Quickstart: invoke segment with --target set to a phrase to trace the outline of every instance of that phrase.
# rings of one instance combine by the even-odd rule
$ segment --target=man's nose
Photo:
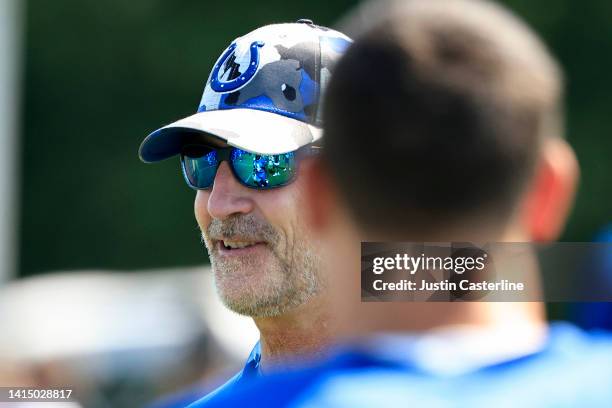
[[[250,196],[250,192],[248,188],[240,184],[235,178],[227,162],[223,161],[220,165],[217,171],[214,182],[208,201],[208,211],[211,217],[217,219],[225,219],[231,215],[241,213],[245,214],[251,212],[254,207],[254,203]]]

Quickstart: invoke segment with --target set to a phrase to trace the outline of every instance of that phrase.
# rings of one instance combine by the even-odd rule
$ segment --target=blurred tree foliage
[[[58,0],[52,1],[30,0],[27,5],[22,151],[21,160],[20,276],[61,269],[90,268],[136,269],[204,263],[207,259],[192,212],[194,193],[183,183],[176,158],[156,165],[143,165],[136,156],[142,138],[153,129],[194,112],[213,63],[226,46],[236,37],[264,24],[310,18],[321,25],[332,25],[356,0],[263,1],[129,0]],[[559,0],[534,1],[514,0],[506,2],[540,32],[565,66],[568,80],[568,137],[577,150],[582,169],[582,183],[576,207],[564,240],[589,240],[598,227],[612,218],[611,156],[612,148],[610,109],[612,105],[612,23],[612,3]]]

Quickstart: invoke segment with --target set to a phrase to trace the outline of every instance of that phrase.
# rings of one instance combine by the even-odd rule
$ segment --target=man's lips
[[[219,254],[229,256],[240,256],[247,255],[256,251],[260,249],[267,244],[265,242],[242,239],[224,239],[220,240],[215,240],[214,243],[215,247],[219,253]]]

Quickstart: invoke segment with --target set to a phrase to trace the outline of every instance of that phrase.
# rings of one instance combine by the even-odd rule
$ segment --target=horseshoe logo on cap
[[[214,67],[212,72],[210,85],[213,90],[219,93],[223,93],[235,91],[247,84],[253,77],[258,70],[260,57],[259,54],[259,48],[264,46],[264,42],[260,41],[253,41],[250,46],[250,61],[248,67],[245,72],[241,73],[235,78],[228,81],[224,81],[220,80],[219,75],[220,70],[226,63],[235,64],[234,67],[237,66],[231,59],[234,55],[237,44],[235,42],[230,45],[220,58]]]

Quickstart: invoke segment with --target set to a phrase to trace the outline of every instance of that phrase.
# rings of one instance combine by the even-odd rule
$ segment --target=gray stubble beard
[[[268,223],[249,214],[233,216],[224,220],[213,220],[202,237],[210,256],[217,292],[225,305],[236,313],[253,317],[273,317],[282,315],[307,302],[319,293],[323,285],[319,272],[321,261],[316,247],[304,231],[296,231],[296,239],[290,246],[285,241],[284,254],[281,247],[282,235]],[[272,261],[267,266],[268,270],[258,282],[249,281],[249,277],[240,272],[246,269],[261,268],[254,259],[225,260],[217,257],[209,237],[214,236],[240,236],[256,241],[265,241],[272,253]],[[240,286],[239,290],[230,290],[227,286]]]

